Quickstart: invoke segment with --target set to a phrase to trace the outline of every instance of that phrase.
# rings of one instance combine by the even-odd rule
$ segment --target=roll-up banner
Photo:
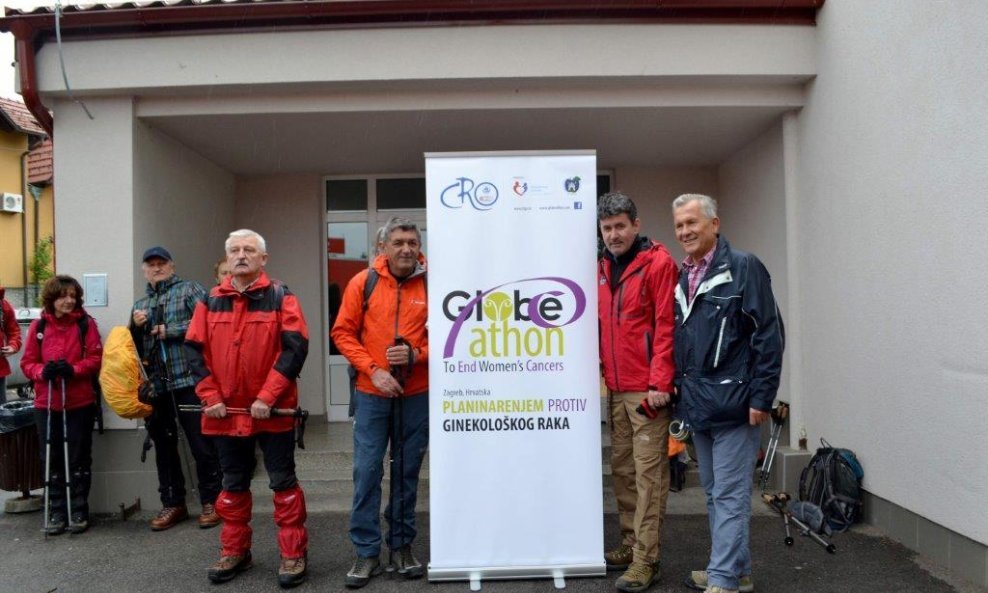
[[[539,152],[426,154],[427,226],[429,234],[430,502],[431,538],[429,577],[430,581],[549,577],[604,575],[601,446],[596,299],[596,159],[594,151]]]

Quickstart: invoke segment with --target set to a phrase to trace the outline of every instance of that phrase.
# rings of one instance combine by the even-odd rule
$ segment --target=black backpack
[[[801,473],[799,485],[799,500],[809,502],[819,507],[827,523],[834,532],[843,532],[862,518],[862,495],[861,482],[864,472],[854,453],[848,449],[834,448],[825,440],[821,438],[821,447],[811,459],[808,465]]]

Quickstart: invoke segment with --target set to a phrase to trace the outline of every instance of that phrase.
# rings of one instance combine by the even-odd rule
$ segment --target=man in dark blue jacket
[[[754,466],[759,446],[760,424],[769,418],[780,380],[784,343],[783,323],[773,295],[769,274],[756,256],[733,249],[720,235],[716,201],[706,195],[686,194],[677,198],[672,205],[677,239],[687,254],[676,290],[674,352],[679,402],[676,413],[691,425],[702,485],[705,489],[711,535],[711,555],[706,570],[692,571],[685,584],[712,593],[734,593],[752,590],[749,533]]]

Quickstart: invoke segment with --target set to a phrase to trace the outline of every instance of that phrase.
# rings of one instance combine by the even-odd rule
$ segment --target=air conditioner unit
[[[3,193],[2,196],[2,211],[10,213],[23,213],[24,206],[23,205],[23,196],[19,194]]]

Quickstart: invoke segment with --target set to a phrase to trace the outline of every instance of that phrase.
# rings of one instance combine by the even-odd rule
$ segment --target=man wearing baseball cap
[[[175,274],[175,264],[168,250],[160,246],[153,246],[143,253],[142,270],[147,282],[146,295],[134,304],[131,319],[131,331],[143,362],[155,388],[154,412],[147,419],[148,434],[153,441],[162,509],[150,523],[151,530],[163,531],[188,518],[185,483],[179,449],[179,425],[183,430],[195,461],[201,510],[197,523],[200,528],[214,527],[221,522],[214,505],[221,488],[222,474],[213,442],[202,434],[200,413],[178,412],[178,406],[184,404],[198,405],[200,401],[194,390],[195,382],[191,375],[184,347],[184,339],[196,304],[205,298],[207,292],[199,283],[182,279]]]

